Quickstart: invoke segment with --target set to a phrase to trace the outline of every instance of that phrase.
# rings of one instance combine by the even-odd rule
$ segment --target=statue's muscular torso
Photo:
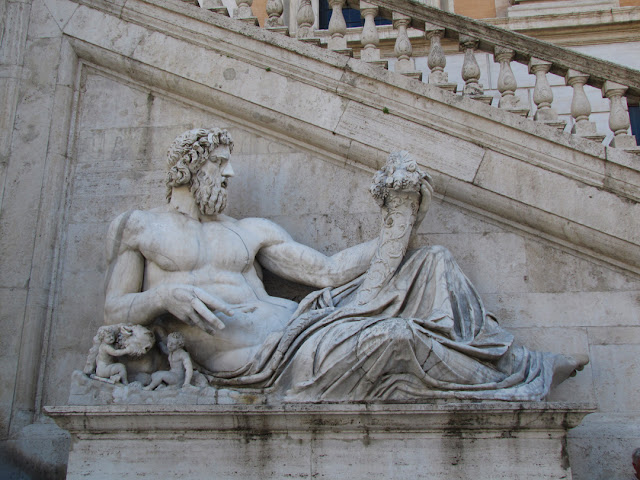
[[[258,252],[269,240],[261,228],[267,220],[255,219],[236,220],[222,215],[215,221],[201,222],[167,207],[162,207],[156,210],[131,212],[125,220],[127,225],[121,232],[121,240],[125,247],[140,254],[144,260],[144,269],[140,291],[148,291],[163,285],[189,285],[198,287],[233,306],[238,306],[230,317],[219,311],[213,312],[226,326],[212,336],[198,328],[171,318],[164,318],[162,322],[168,330],[183,332],[190,352],[197,362],[214,371],[229,371],[240,367],[249,361],[270,333],[282,330],[297,306],[295,302],[270,296],[266,292],[256,270],[255,259]]]

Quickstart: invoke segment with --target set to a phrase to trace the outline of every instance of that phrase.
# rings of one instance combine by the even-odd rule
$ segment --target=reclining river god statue
[[[168,152],[167,204],[149,211],[127,211],[113,220],[108,233],[109,264],[105,308],[106,325],[140,325],[163,332],[179,332],[193,364],[193,369],[214,387],[259,389],[276,400],[299,402],[340,401],[416,401],[437,398],[512,400],[542,400],[552,387],[584,367],[587,358],[532,351],[514,343],[513,337],[487,313],[476,291],[445,247],[430,247],[407,252],[409,237],[428,211],[433,191],[430,178],[406,152],[393,152],[384,168],[376,174],[370,191],[381,208],[381,231],[379,237],[329,256],[294,241],[288,233],[270,220],[255,218],[233,219],[223,214],[229,183],[234,174],[229,158],[234,144],[226,129],[194,129],[177,137]],[[318,288],[299,303],[267,294],[260,276],[262,267],[285,279]],[[153,373],[152,350],[127,368],[148,374]]]

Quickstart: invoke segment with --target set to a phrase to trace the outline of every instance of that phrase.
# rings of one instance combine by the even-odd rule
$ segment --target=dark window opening
[[[630,117],[632,134],[636,137],[636,144],[640,146],[640,106],[629,106],[629,115]]]
[[[364,20],[361,16],[359,10],[348,8],[343,8],[342,12],[346,22],[347,28],[364,26]],[[324,30],[328,29],[329,22],[332,14],[332,9],[329,7],[328,0],[319,0],[319,29]],[[375,17],[375,25],[388,25],[392,23],[391,21],[380,17]]]

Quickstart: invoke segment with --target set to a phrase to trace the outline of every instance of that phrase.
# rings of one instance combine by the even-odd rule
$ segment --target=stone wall
[[[591,365],[552,394],[552,400],[594,403],[607,426],[638,414],[640,335],[640,282],[637,265],[593,250],[585,232],[593,230],[637,253],[639,234],[633,221],[607,230],[608,222],[636,209],[635,167],[630,167],[626,194],[595,187],[560,167],[540,166],[526,159],[568,159],[577,165],[593,164],[604,169],[623,168],[612,153],[532,126],[503,112],[494,113],[467,100],[446,100],[443,93],[353,65],[335,55],[229,23],[207,24],[211,38],[201,40],[204,12],[173,19],[190,36],[190,50],[173,38],[69,1],[55,0],[7,3],[7,27],[3,38],[2,93],[16,102],[1,103],[6,112],[0,120],[9,122],[0,139],[0,229],[0,325],[0,431],[6,450],[20,448],[33,472],[61,460],[52,456],[40,459],[25,438],[38,438],[34,425],[50,430],[40,412],[41,406],[65,404],[71,371],[82,366],[95,329],[102,323],[105,233],[109,221],[123,210],[156,206],[164,201],[164,156],[171,139],[186,129],[203,125],[229,128],[236,143],[228,214],[238,217],[257,216],[274,219],[300,241],[329,254],[377,235],[379,211],[367,192],[371,176],[388,151],[408,147],[435,176],[437,196],[416,240],[416,245],[440,244],[449,248],[502,325],[534,349],[590,354]],[[497,154],[491,149],[506,151],[507,140],[525,153]],[[537,221],[545,207],[557,221]],[[525,177],[507,161],[529,168]],[[637,432],[629,430],[626,443],[637,442]],[[115,3],[101,2],[105,10],[121,8]],[[566,231],[562,239],[552,225],[558,224]],[[381,102],[391,107],[392,115],[383,114]],[[282,100],[298,93],[293,106]],[[305,77],[304,68],[314,69],[315,76]],[[167,57],[169,49],[183,56]],[[225,35],[234,37],[221,47]]]

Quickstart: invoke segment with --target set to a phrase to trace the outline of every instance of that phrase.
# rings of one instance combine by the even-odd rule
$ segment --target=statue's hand
[[[225,328],[224,323],[212,312],[219,311],[229,316],[232,316],[231,306],[224,301],[208,293],[202,289],[194,286],[186,285],[170,285],[163,288],[165,291],[161,292],[166,310],[177,318],[186,323],[197,327],[212,335],[216,333],[216,329],[221,329]]]
[[[415,227],[419,226],[423,220],[430,206],[434,189],[432,185],[432,181],[430,177],[422,179],[420,186],[420,192],[421,196],[419,208],[416,217]]]

